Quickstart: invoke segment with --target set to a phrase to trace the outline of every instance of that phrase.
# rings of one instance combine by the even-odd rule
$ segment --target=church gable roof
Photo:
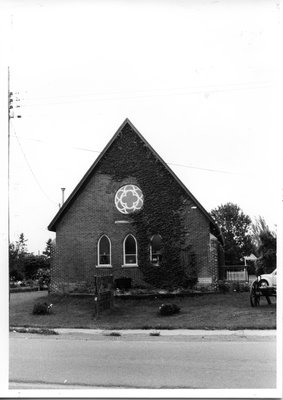
[[[51,231],[56,231],[56,226],[59,221],[63,215],[68,209],[76,197],[80,192],[89,179],[97,168],[100,162],[111,146],[117,139],[122,130],[128,125],[136,134],[144,144],[159,161],[183,189],[186,193],[193,201],[197,207],[201,210],[208,219],[210,223],[211,228],[215,235],[221,240],[221,234],[219,229],[212,217],[210,215],[197,200],[181,181],[175,174],[150,145],[146,140],[130,121],[129,119],[125,119],[125,120],[108,143],[78,184],[70,195],[66,201],[59,210],[47,228]]]

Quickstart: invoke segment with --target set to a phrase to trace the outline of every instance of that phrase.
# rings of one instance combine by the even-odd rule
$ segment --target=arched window
[[[105,235],[104,235],[99,239],[98,244],[98,265],[101,266],[111,266],[111,243],[109,238]]]
[[[130,234],[125,238],[123,245],[123,251],[124,255],[123,259],[124,261],[124,265],[137,265],[137,242],[134,236]]]
[[[162,258],[163,249],[162,240],[161,236],[158,234],[154,234],[151,239],[150,250],[150,260],[152,264],[156,265],[160,265]]]

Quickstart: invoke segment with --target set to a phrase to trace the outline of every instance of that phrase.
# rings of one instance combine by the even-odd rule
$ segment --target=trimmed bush
[[[132,284],[132,279],[130,278],[124,277],[120,277],[122,278],[115,279],[115,285],[117,289],[123,290],[127,290],[131,288]]]
[[[218,288],[220,293],[225,293],[229,292],[230,288],[230,286],[228,284],[221,280],[219,280],[218,283]]]
[[[159,308],[159,314],[163,316],[167,316],[175,314],[180,312],[180,307],[175,304],[170,303],[168,304],[162,304]]]
[[[40,315],[50,314],[51,312],[52,304],[49,304],[49,306],[46,302],[44,303],[36,303],[33,308],[33,314]]]
[[[232,285],[232,291],[237,292],[248,292],[250,291],[250,287],[249,283],[243,282],[233,282]]]

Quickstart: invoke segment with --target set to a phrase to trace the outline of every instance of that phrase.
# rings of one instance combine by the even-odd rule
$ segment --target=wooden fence
[[[226,266],[222,266],[220,269],[219,273],[219,277],[221,280],[234,281],[248,281],[249,279],[248,271],[246,266],[244,265],[230,265]]]

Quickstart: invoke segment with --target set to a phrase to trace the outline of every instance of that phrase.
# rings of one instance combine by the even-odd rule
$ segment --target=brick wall
[[[185,246],[190,246],[190,251],[195,253],[198,269],[198,277],[205,277],[210,276],[209,263],[209,237],[210,233],[209,226],[209,222],[200,210],[194,204],[191,199],[187,199],[183,217],[183,221],[185,229]]]
[[[69,292],[77,289],[81,291],[91,290],[94,275],[104,275],[113,274],[114,279],[121,277],[131,277],[134,285],[145,284],[140,267],[123,267],[123,242],[126,235],[130,233],[136,236],[136,222],[131,215],[121,214],[116,208],[114,202],[115,193],[122,186],[126,184],[135,184],[145,189],[139,180],[143,180],[150,192],[145,193],[145,203],[150,196],[159,196],[162,191],[164,200],[163,207],[170,208],[173,203],[179,208],[171,211],[172,219],[175,213],[180,215],[180,240],[177,246],[189,247],[196,257],[199,278],[204,279],[214,274],[215,267],[210,265],[214,263],[214,259],[211,255],[210,225],[206,216],[197,208],[191,199],[162,165],[152,155],[136,136],[134,140],[135,145],[122,164],[119,160],[117,168],[114,164],[115,158],[121,157],[123,148],[127,145],[131,137],[127,137],[125,132],[123,140],[110,148],[105,158],[100,161],[99,167],[80,190],[68,209],[56,225],[56,255],[52,270],[52,276],[51,291]],[[104,233],[111,239],[112,268],[97,267],[98,262],[97,245],[99,239]],[[165,218],[160,224],[160,219],[156,226],[162,226],[164,230],[170,233],[171,225],[169,220]],[[149,246],[150,236],[148,242],[142,250],[149,261]],[[136,158],[139,162],[139,166],[131,176]],[[145,217],[154,220],[153,212]],[[146,175],[146,180],[142,178],[144,165]],[[131,165],[126,165],[127,160],[132,157]],[[155,167],[148,168],[149,161]],[[179,195],[177,202],[172,201]],[[159,184],[162,176],[162,185]],[[119,175],[116,174],[119,167]]]
[[[111,272],[115,278],[124,276],[132,278],[134,283],[138,284],[143,282],[141,273],[139,268],[135,267],[122,267],[123,263],[123,242],[128,233],[135,235],[135,230],[131,223],[131,219],[129,215],[123,215],[114,207],[114,197],[117,190],[125,183],[129,182],[129,179],[122,182],[113,182],[111,177],[102,174],[98,174],[92,177],[84,191],[82,191],[58,225],[56,233],[56,267],[52,277],[53,279],[52,288],[60,287],[60,283],[64,282],[65,291],[72,291],[81,282],[87,283],[91,284],[94,275],[107,275]],[[104,233],[111,239],[112,268],[97,267],[98,262],[97,245],[99,239]],[[135,183],[135,179],[133,176],[130,181]],[[119,223],[119,221],[126,221],[130,223]]]
[[[209,255],[210,259],[209,264],[209,271],[212,278],[212,281],[214,281],[218,280],[219,276],[219,270],[218,265],[219,267],[218,252],[218,241],[216,237],[214,235],[210,234],[210,250]]]
[[[128,182],[137,183],[134,177],[128,178],[121,182],[113,182],[112,177],[102,174],[97,174],[92,177],[84,191],[82,191],[58,225],[56,235],[56,255],[54,265],[52,269],[52,280],[51,291],[72,291],[76,289],[84,291],[93,281],[94,274],[101,275],[113,274],[114,279],[121,277],[131,277],[134,285],[144,284],[143,277],[139,267],[123,267],[123,241],[127,234],[131,233],[135,236],[135,230],[130,215],[124,215],[118,212],[114,205],[114,197],[117,189]],[[195,253],[198,267],[198,274],[201,279],[209,276],[216,267],[210,268],[210,262],[214,262],[210,255],[209,223],[207,219],[199,209],[195,209],[192,201],[187,199],[183,217],[184,229],[184,244],[191,246],[191,250]],[[97,246],[98,240],[104,233],[111,239],[112,268],[97,267],[98,261]],[[126,221],[129,223],[122,223],[118,221]]]

